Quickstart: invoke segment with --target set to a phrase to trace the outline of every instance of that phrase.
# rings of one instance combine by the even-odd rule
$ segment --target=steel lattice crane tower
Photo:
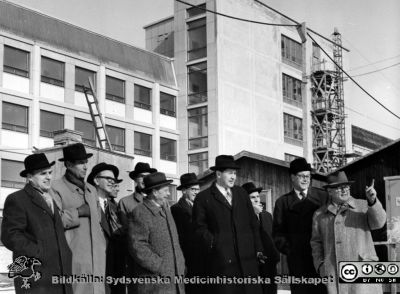
[[[333,51],[333,55],[335,63],[334,70],[316,70],[312,72],[311,77],[312,103],[312,118],[313,140],[313,155],[314,167],[318,172],[327,173],[345,164],[346,160],[345,155],[346,151],[345,132],[344,96],[343,87],[343,74],[340,68],[342,68],[342,46],[341,35],[336,28],[332,36],[334,42]]]

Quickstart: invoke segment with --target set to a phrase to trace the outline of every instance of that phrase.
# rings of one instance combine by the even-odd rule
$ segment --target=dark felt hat
[[[355,182],[353,181],[349,181],[345,172],[343,171],[337,171],[339,172],[335,172],[332,174],[328,175],[327,180],[327,185],[322,186],[325,188],[334,188],[343,185],[349,185]]]
[[[32,154],[26,157],[24,161],[25,170],[21,171],[20,174],[21,177],[26,177],[27,174],[36,170],[38,170],[50,167],[54,165],[56,161],[54,161],[50,163],[49,162],[45,154],[43,153],[35,153],[37,154]]]
[[[242,187],[248,194],[250,194],[256,191],[260,193],[263,189],[262,187],[256,187],[254,183],[253,182],[250,182],[243,184]]]
[[[94,180],[95,177],[101,172],[107,170],[109,170],[113,172],[116,184],[122,182],[122,179],[118,179],[119,171],[119,170],[116,166],[103,162],[96,165],[92,168],[92,170],[87,179],[87,182],[92,185],[95,185]]]
[[[76,143],[67,146],[63,148],[63,158],[59,159],[59,161],[69,161],[84,160],[89,158],[93,156],[93,154],[91,153],[86,153],[86,149],[82,143]]]
[[[216,157],[215,162],[215,166],[210,167],[211,170],[216,171],[222,171],[226,169],[240,169],[240,168],[236,163],[233,156],[229,155],[220,155]]]
[[[148,173],[152,173],[157,172],[157,169],[153,168],[151,168],[149,164],[144,162],[138,162],[135,167],[134,170],[129,173],[129,177],[133,180],[139,175],[146,172]]]
[[[170,184],[174,180],[167,180],[165,174],[161,172],[154,172],[144,177],[143,180],[145,187],[144,191],[147,192],[148,192],[152,189]]]
[[[298,172],[307,171],[312,171],[312,168],[310,164],[308,163],[307,162],[305,158],[299,157],[301,158],[297,158],[290,162],[290,165],[289,170],[290,174],[297,174]]]
[[[182,190],[182,189],[190,187],[194,185],[198,185],[202,182],[198,180],[196,174],[194,173],[187,173],[182,175],[181,174],[180,181],[181,185],[177,187],[177,190]]]

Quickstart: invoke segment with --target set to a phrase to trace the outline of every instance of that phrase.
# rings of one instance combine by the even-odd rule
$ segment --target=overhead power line
[[[348,74],[342,67],[338,65],[330,55],[321,47],[311,35],[308,31],[307,34],[310,38],[321,50],[347,77],[354,83],[365,93],[372,99],[382,107],[397,118],[400,119],[400,116],[399,116],[384,105],[373,96],[366,90],[356,81],[353,78],[353,77]]]
[[[190,3],[180,0],[176,0],[176,1],[189,6],[198,8],[198,9],[212,13],[218,15],[228,18],[240,21],[258,24],[265,25],[274,26],[291,27],[295,27],[299,26],[297,24],[293,25],[289,24],[283,24],[269,23],[251,20],[237,17],[218,12],[204,8],[197,6],[199,5],[194,5]]]
[[[372,99],[382,107],[394,116],[399,119],[400,119],[400,117],[389,109],[379,101],[366,90],[346,72],[343,68],[339,66],[327,52],[319,45],[311,35],[307,32],[307,34],[324,53],[343,73],[365,93]]]
[[[395,56],[387,58],[380,60],[367,64],[360,66],[355,67],[348,70],[348,71],[352,71],[363,68],[373,65],[386,61],[394,59],[400,57],[400,55],[396,55],[398,56]]]
[[[269,6],[263,2],[258,0],[253,0],[257,3],[280,15],[285,18],[295,23],[299,26],[302,24],[279,11]],[[307,27],[307,31],[308,30],[312,32],[328,42],[333,43],[331,44],[337,45],[330,39]],[[350,50],[340,45],[341,48],[347,52],[350,52]]]
[[[380,72],[380,71],[394,67],[398,65],[400,65],[400,62],[393,64],[389,66],[379,69],[364,73],[355,75],[352,76],[354,77],[358,77],[368,75],[373,73]]]

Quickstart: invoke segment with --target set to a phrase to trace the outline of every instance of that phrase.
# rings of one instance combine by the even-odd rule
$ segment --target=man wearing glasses
[[[196,258],[199,254],[198,250],[196,250],[196,245],[194,239],[194,230],[192,220],[192,215],[193,203],[197,195],[200,191],[199,181],[195,173],[185,173],[180,178],[181,185],[176,188],[182,191],[182,196],[176,204],[171,207],[171,212],[175,221],[178,233],[181,248],[183,252],[185,259],[187,270],[187,277],[193,277],[196,273]],[[185,288],[187,293],[194,293],[196,286],[187,284]]]
[[[123,275],[123,259],[120,253],[122,251],[117,247],[121,246],[122,230],[122,226],[118,218],[117,211],[117,205],[113,198],[115,186],[114,186],[122,181],[118,179],[119,171],[116,166],[102,162],[94,166],[86,181],[96,188],[98,200],[98,208],[100,216],[100,224],[107,242],[106,261],[106,275],[108,276],[119,277]],[[111,285],[111,293],[124,293],[125,286],[121,284]]]
[[[275,204],[273,219],[273,239],[278,250],[283,254],[287,256],[287,261],[290,275],[298,278],[305,277],[318,277],[313,265],[310,242],[312,229],[312,218],[315,211],[327,202],[327,195],[324,191],[316,189],[310,187],[311,177],[311,167],[304,158],[297,158],[290,163],[289,171],[293,189],[292,191],[278,198]],[[314,285],[290,283],[291,294],[321,294],[326,293],[325,285]]]
[[[383,227],[386,221],[386,214],[378,198],[374,186],[374,179],[370,186],[365,188],[366,200],[353,198],[350,194],[350,185],[354,182],[348,180],[346,174],[342,171],[329,175],[327,181],[328,184],[324,186],[327,190],[329,195],[329,202],[314,213],[311,245],[315,268],[322,277],[327,276],[334,276],[334,282],[327,285],[329,294],[349,293],[356,294],[367,294],[369,293],[378,294],[382,293],[382,286],[378,284],[339,284],[337,274],[338,270],[337,263],[341,261],[378,261],[371,234],[371,230],[379,229]]]

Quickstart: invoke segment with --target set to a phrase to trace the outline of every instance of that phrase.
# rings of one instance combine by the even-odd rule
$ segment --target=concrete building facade
[[[119,42],[6,1],[0,1],[0,103],[1,107],[0,154],[1,161],[0,218],[5,197],[12,192],[24,186],[24,179],[18,176],[23,167],[23,159],[35,149],[41,149],[53,146],[53,132],[62,129],[81,131],[84,144],[91,146],[99,146],[95,136],[94,128],[82,87],[88,85],[88,76],[93,80],[100,108],[114,151],[122,153],[133,159],[132,166],[139,161],[147,162],[152,166],[166,173],[169,178],[179,179],[178,158],[178,148],[179,132],[177,127],[176,102],[178,91],[172,60],[166,57]],[[120,170],[125,178],[128,170]],[[127,195],[128,191],[120,191],[121,196]],[[172,195],[176,200],[176,191]]]
[[[192,0],[187,2],[197,7],[175,1],[174,17],[146,26],[146,36],[148,49],[163,53],[159,42],[155,41],[156,31],[163,31],[165,35],[174,36],[174,61],[179,90],[178,99],[178,123],[181,134],[179,141],[179,162],[181,169],[201,173],[214,163],[214,158],[219,154],[236,154],[245,150],[256,154],[289,161],[298,156],[303,156],[312,162],[312,133],[310,73],[318,67],[326,70],[334,68],[321,53],[320,49],[301,33],[288,18],[277,12],[272,10],[260,1],[238,0]],[[259,22],[288,25],[293,26],[273,26],[241,21],[207,12],[204,9]],[[322,47],[332,54],[333,44],[325,39],[315,36]],[[173,34],[164,32],[173,22],[174,28]],[[164,25],[164,31],[159,28]]]

